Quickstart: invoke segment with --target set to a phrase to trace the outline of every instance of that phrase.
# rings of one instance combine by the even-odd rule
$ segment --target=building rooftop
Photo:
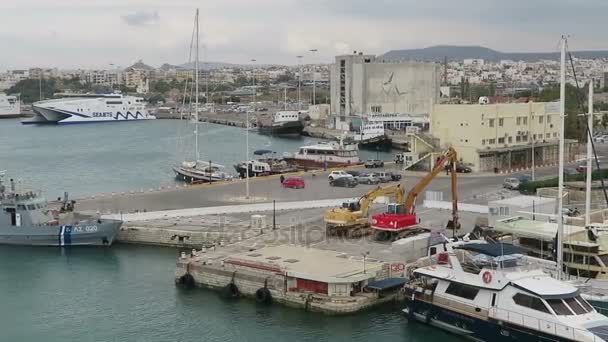
[[[515,217],[497,221],[495,225],[495,229],[503,233],[509,233],[521,237],[544,240],[545,241],[551,241],[556,238],[558,227],[557,223],[536,221],[520,217]],[[564,224],[564,235],[565,239],[570,235],[585,230],[584,227],[568,225]]]
[[[298,278],[330,283],[349,283],[361,281],[375,277],[377,272],[382,269],[383,263],[368,258],[365,263],[365,274],[363,256],[355,256],[349,257],[342,253],[305,247],[288,245],[267,247],[245,253],[235,255],[225,259],[226,264],[232,261],[243,261],[251,265],[276,267],[289,276]]]
[[[527,207],[531,207],[534,205],[540,205],[554,203],[556,202],[556,199],[552,198],[533,196],[516,196],[514,197],[492,201],[488,205],[501,205],[510,206]]]

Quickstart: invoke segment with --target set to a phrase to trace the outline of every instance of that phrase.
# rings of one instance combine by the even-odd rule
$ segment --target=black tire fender
[[[230,298],[236,298],[240,297],[240,292],[237,286],[233,283],[229,283],[224,287],[222,291],[225,297]]]
[[[265,288],[261,288],[256,291],[255,296],[256,302],[260,303],[261,304],[270,304],[272,301],[272,296],[268,288],[264,287]]]

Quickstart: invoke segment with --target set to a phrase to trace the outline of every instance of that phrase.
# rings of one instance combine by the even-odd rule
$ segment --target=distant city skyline
[[[187,61],[195,7],[201,10],[201,45],[208,48],[201,52],[201,58],[213,62],[248,64],[253,57],[261,64],[297,64],[297,55],[304,55],[302,63],[331,63],[334,55],[361,51],[372,54],[381,54],[394,49],[422,48],[434,45],[478,45],[505,52],[556,52],[560,35],[565,32],[571,36],[570,46],[572,50],[599,50],[608,48],[599,26],[608,12],[608,2],[600,0],[575,1],[571,0],[518,0],[492,3],[480,0],[466,0],[456,3],[437,0],[381,0],[373,2],[358,0],[227,0],[220,2],[207,2],[192,0],[107,0],[100,2],[89,0],[20,0],[20,2],[0,2],[0,43],[4,47],[0,59],[0,70],[32,67],[99,68],[126,67],[141,59],[147,64],[157,67],[164,63],[180,64]],[[313,56],[310,49],[319,49]]]

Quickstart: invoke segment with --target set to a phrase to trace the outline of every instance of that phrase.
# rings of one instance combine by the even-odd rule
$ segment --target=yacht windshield
[[[593,309],[584,299],[579,296],[575,297],[560,299],[550,299],[546,300],[553,310],[558,315],[576,315],[585,314],[593,311]]]
[[[573,314],[564,303],[561,299],[550,299],[546,301],[548,302],[548,303],[556,314],[559,315],[571,315]]]
[[[565,300],[565,301],[568,305],[577,315],[580,314],[584,314],[588,312],[577,302],[575,298],[568,298],[563,300]]]

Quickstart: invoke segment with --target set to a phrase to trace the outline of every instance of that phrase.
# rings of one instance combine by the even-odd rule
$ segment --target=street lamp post
[[[316,64],[313,64],[313,105],[316,105]],[[312,52],[314,54],[319,50],[315,49],[311,49],[310,52]]]
[[[298,111],[302,110],[301,109],[301,88],[302,70],[302,66],[301,59],[304,57],[301,55],[296,56],[298,59],[299,72],[298,75]]]
[[[246,171],[246,198],[249,199],[250,195],[250,187],[249,183],[250,173],[249,166],[250,168],[249,157],[249,128],[250,124],[249,113],[249,109],[246,112],[246,166],[247,164]],[[253,89],[254,93],[253,96],[254,108],[255,113],[256,92],[255,85],[255,69],[253,75]],[[256,62],[255,59],[251,59],[252,64]]]

